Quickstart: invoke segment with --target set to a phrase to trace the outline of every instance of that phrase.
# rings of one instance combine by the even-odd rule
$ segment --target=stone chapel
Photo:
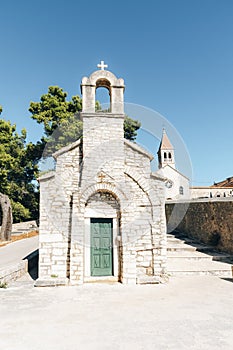
[[[124,139],[124,80],[116,77],[112,72],[105,70],[106,66],[101,62],[97,71],[82,79],[81,90],[83,103],[80,117],[83,122],[83,137],[53,154],[56,164],[55,170],[44,175],[39,179],[40,185],[40,223],[39,246],[39,276],[36,286],[51,285],[82,284],[86,282],[97,281],[117,281],[126,284],[159,283],[166,277],[166,231],[165,208],[165,179],[160,175],[151,171],[150,164],[153,156],[137,144]],[[110,97],[110,112],[95,111],[96,91],[101,86],[108,90]]]

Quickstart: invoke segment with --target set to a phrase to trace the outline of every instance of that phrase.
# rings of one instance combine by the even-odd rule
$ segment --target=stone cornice
[[[53,158],[56,159],[57,159],[57,157],[77,147],[81,144],[82,140],[81,138],[76,141],[64,147],[52,154]]]
[[[51,178],[55,177],[55,171],[50,171],[46,173],[41,175],[37,180],[38,182],[51,179]]]
[[[80,112],[80,117],[82,121],[83,117],[88,118],[98,117],[113,118],[123,119],[125,118],[125,114],[120,113],[122,114],[107,112],[103,112],[99,111],[101,112],[92,113],[88,113]]]
[[[169,180],[170,179],[166,178],[159,174],[154,172],[152,172],[150,176],[153,178],[158,180],[161,181],[165,182]]]

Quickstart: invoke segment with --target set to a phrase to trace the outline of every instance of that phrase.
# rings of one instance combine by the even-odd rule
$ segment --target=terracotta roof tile
[[[162,150],[173,150],[174,148],[171,143],[166,133],[165,129],[163,129],[163,133],[161,142],[159,148],[159,152],[162,148]]]
[[[214,183],[215,184],[210,187],[233,187],[233,177],[230,177],[220,182]]]

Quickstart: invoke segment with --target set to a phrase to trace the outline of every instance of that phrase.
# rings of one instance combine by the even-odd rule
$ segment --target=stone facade
[[[168,165],[167,165],[162,168],[158,170],[158,174],[160,174],[168,180],[165,183],[165,191],[166,199],[167,201],[172,200],[186,200],[190,199],[190,195],[189,179],[185,176],[179,172],[179,171]]]
[[[45,175],[40,178],[40,243],[39,278],[36,285],[53,284],[54,279],[59,279],[59,283],[81,284],[88,281],[105,279],[118,281],[128,284],[161,282],[166,276],[166,234],[164,178],[151,172],[150,162],[153,158],[149,153],[137,145],[124,139],[123,123],[125,118],[123,101],[124,83],[123,79],[118,79],[109,71],[102,70],[94,72],[89,78],[83,78],[81,87],[83,96],[83,109],[81,116],[83,123],[83,138],[53,154],[56,161],[56,170]],[[93,249],[92,232],[92,220],[111,220],[112,230],[112,242],[110,247],[112,263],[112,274],[95,277],[91,269]],[[102,86],[109,90],[111,105],[110,112],[95,112],[95,89]]]

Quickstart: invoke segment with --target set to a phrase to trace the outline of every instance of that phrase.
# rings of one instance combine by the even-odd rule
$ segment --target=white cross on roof
[[[108,65],[103,62],[105,61],[101,61],[100,64],[99,64],[96,66],[102,70],[105,70],[103,69],[108,68]]]

